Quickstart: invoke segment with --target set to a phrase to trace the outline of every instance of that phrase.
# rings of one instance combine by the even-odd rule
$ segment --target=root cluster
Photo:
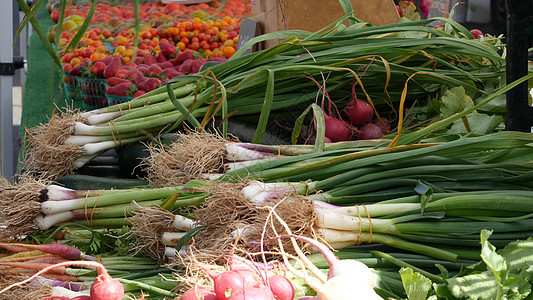
[[[40,125],[28,130],[24,144],[24,156],[21,171],[30,174],[37,174],[37,176],[53,179],[66,175],[71,174],[74,169],[74,162],[86,152],[82,147],[66,142],[66,139],[74,133],[74,127],[76,122],[85,122],[85,119],[79,113],[68,111],[60,113],[54,115],[48,123]]]
[[[31,233],[34,229],[34,225],[33,221],[39,214],[41,209],[40,204],[40,198],[41,192],[47,185],[45,180],[36,179],[30,176],[22,176],[17,183],[12,184],[4,178],[0,179],[0,237],[14,237]]]
[[[228,142],[218,135],[204,132],[191,132],[187,134],[180,134],[177,140],[169,145],[149,145],[148,149],[150,154],[148,157],[143,160],[143,166],[147,174],[147,179],[152,187],[164,187],[182,185],[194,179],[200,179],[202,174],[211,173],[219,173],[223,168],[225,143]]]

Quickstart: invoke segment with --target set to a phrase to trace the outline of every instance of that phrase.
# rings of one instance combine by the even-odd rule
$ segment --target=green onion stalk
[[[425,21],[382,26],[364,27],[354,26],[320,34],[302,32],[269,49],[242,56],[237,55],[228,61],[209,67],[194,75],[181,76],[166,85],[126,103],[83,113],[66,113],[54,116],[48,123],[29,130],[25,148],[25,157],[22,170],[53,178],[70,173],[106,150],[140,140],[148,140],[160,133],[174,130],[183,124],[203,128],[216,116],[224,120],[231,116],[260,116],[253,143],[260,143],[271,113],[279,113],[306,107],[317,99],[316,83],[320,82],[338,107],[350,100],[354,83],[358,94],[363,96],[378,110],[381,105],[388,108],[398,103],[406,79],[415,74],[416,84],[410,84],[409,99],[425,98],[448,86],[464,86],[471,94],[486,95],[489,89],[487,82],[501,77],[504,72],[504,60],[498,53],[502,46],[495,40],[476,40],[462,30],[459,24],[449,21],[459,34],[453,35],[441,30],[423,27]],[[227,135],[226,125],[223,121],[222,134]],[[295,34],[295,31],[277,34]]]
[[[134,209],[133,204],[140,206],[165,205],[168,210],[191,207],[200,205],[208,193],[210,182],[196,181],[180,186],[161,188],[142,188],[107,190],[72,190],[52,184],[45,185],[33,179],[13,184],[6,182],[2,188],[3,192],[0,198],[0,202],[2,209],[2,235],[6,237],[14,237],[18,235],[29,234],[37,228],[42,231],[64,223],[77,222],[95,227],[119,227],[130,224],[124,219]]]

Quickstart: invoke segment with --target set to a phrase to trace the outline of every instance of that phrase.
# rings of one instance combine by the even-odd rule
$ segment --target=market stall
[[[290,19],[292,14],[313,8],[293,2],[231,0],[181,4],[140,1],[121,3],[51,1],[34,10],[48,37],[32,37],[21,133],[25,143],[17,181],[0,183],[1,248],[0,259],[0,298],[28,295],[29,299],[442,299],[528,299],[531,295],[531,233],[533,229],[532,132],[512,128],[509,94],[533,79],[532,71],[510,78],[503,37],[468,29],[448,17],[425,18],[412,1],[382,1],[380,8],[395,17],[367,20],[356,15],[358,1],[340,1],[323,9],[339,9],[336,19],[312,29],[283,27],[309,23],[308,15]],[[246,17],[265,25],[261,34],[242,26]],[[264,17],[275,10],[276,19]],[[115,172],[100,165],[113,165]]]

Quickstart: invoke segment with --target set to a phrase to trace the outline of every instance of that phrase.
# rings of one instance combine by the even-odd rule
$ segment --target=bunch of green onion
[[[408,99],[426,98],[446,86],[464,86],[467,91],[481,95],[488,94],[487,82],[501,77],[504,71],[504,59],[497,53],[501,46],[496,39],[474,40],[466,28],[448,19],[447,31],[425,27],[431,20],[364,27],[359,23],[346,28],[340,25],[329,31],[317,33],[287,31],[261,37],[262,39],[292,36],[284,42],[269,49],[242,56],[236,55],[227,62],[212,66],[195,75],[184,76],[130,102],[86,113],[72,115],[67,114],[49,123],[30,130],[22,170],[47,175],[53,178],[70,173],[104,151],[136,141],[149,139],[163,131],[170,131],[185,123],[193,127],[204,127],[215,115],[224,120],[229,116],[260,117],[253,143],[260,143],[269,120],[275,113],[278,118],[289,108],[294,111],[306,106],[316,100],[316,82],[323,82],[323,87],[338,106],[348,102],[355,82],[359,95],[363,95],[378,111],[380,106],[397,106],[407,79],[416,75],[408,88]],[[228,130],[223,122],[223,135]]]

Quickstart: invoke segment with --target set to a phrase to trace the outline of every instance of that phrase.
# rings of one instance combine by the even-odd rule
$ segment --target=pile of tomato
[[[160,51],[159,42],[168,42],[177,48],[178,53],[189,49],[195,51],[197,55],[208,59],[218,57],[230,58],[236,51],[241,18],[250,15],[250,0],[228,0],[222,8],[222,3],[215,1],[193,5],[185,5],[172,2],[168,4],[156,3],[141,3],[139,10],[141,24],[139,33],[138,46],[134,47],[135,32],[133,23],[135,17],[132,3],[116,6],[106,3],[99,3],[91,21],[91,25],[74,50],[68,52],[60,51],[61,58],[66,70],[76,66],[83,62],[99,60],[109,55],[120,55],[126,63],[150,53],[156,56]],[[65,15],[68,24],[63,26],[59,46],[63,50],[70,42],[79,28],[79,19],[83,20],[87,15],[89,8],[88,4],[78,6],[74,4],[67,7]],[[59,14],[58,9],[52,6],[51,19],[58,22]],[[77,24],[73,23],[72,19],[76,20]],[[55,35],[49,39],[54,40]]]

